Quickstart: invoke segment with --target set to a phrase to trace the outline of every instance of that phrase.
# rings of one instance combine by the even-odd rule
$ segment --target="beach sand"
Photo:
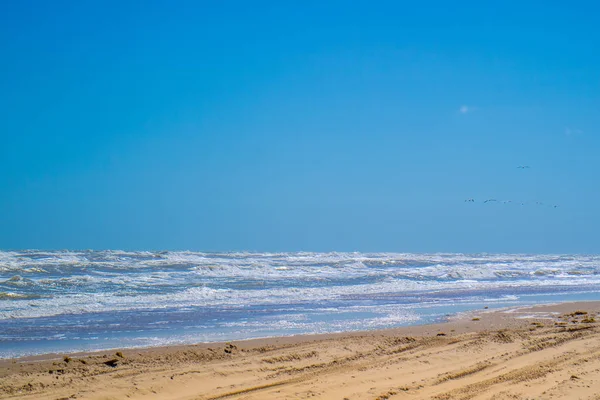
[[[593,320],[600,311],[600,302],[585,302],[497,311],[481,310],[441,324],[364,332],[272,338],[234,342],[142,349],[127,349],[84,354],[48,355],[0,361],[0,398],[29,399],[245,399],[350,399],[439,399],[600,399],[600,325]]]

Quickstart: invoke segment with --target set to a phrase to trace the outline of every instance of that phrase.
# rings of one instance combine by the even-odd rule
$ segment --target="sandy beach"
[[[214,399],[378,399],[600,399],[600,329],[596,321],[600,308],[600,302],[584,302],[493,311],[484,310],[463,315],[443,324],[417,326],[377,331],[273,338],[224,343],[140,349],[128,349],[82,354],[56,354],[0,361],[0,398],[15,399]]]
[[[0,1],[0,138],[0,400],[404,400],[501,400],[600,399],[600,111],[600,46],[600,2],[548,1],[455,2],[343,1],[7,1]]]

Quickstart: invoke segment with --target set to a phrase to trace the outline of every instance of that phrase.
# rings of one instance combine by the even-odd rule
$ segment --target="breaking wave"
[[[254,253],[152,252],[100,251],[28,251],[0,253],[0,318],[40,317],[64,314],[172,307],[230,306],[242,303],[255,306],[267,304],[292,304],[310,301],[334,301],[339,299],[377,297],[395,295],[400,296],[423,292],[457,292],[511,289],[521,291],[534,290],[551,292],[555,287],[585,289],[600,285],[600,257],[588,255],[436,254],[380,253]]]
[[[436,321],[448,314],[486,306],[497,307],[570,300],[598,299],[600,291],[600,256],[588,255],[437,254],[385,253],[253,253],[249,252],[209,253],[205,252],[49,251],[26,250],[0,253],[0,358],[4,357],[53,351],[68,351],[206,341],[247,339],[253,337],[379,328]]]

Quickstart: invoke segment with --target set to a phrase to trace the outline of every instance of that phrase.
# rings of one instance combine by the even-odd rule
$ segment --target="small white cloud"
[[[470,113],[474,111],[475,109],[475,107],[466,105],[462,105],[459,109],[459,113],[464,114]]]
[[[568,136],[582,134],[583,132],[582,130],[568,127],[566,127],[565,130],[565,134]]]

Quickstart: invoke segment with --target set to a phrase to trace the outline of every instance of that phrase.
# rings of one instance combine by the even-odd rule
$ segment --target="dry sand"
[[[246,399],[379,399],[600,399],[600,326],[593,320],[600,310],[600,301],[535,307],[508,312],[490,312],[486,310],[443,324],[346,334],[316,335],[160,348],[66,355],[52,355],[0,361],[0,398],[31,399]]]

